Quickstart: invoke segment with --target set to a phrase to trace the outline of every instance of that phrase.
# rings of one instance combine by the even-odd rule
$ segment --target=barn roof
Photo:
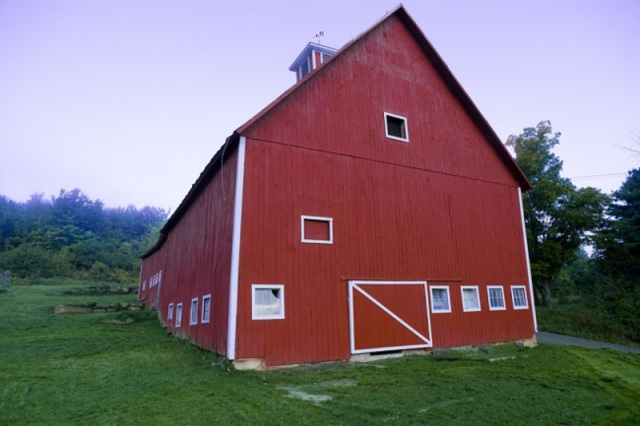
[[[193,185],[181,203],[169,219],[161,231],[160,237],[155,246],[141,257],[146,258],[162,246],[169,232],[173,228],[195,200],[217,173],[226,159],[234,152],[238,145],[239,136],[258,121],[266,116],[270,111],[319,74],[323,68],[330,66],[336,58],[384,22],[394,16],[398,18],[408,30],[444,81],[451,92],[474,122],[488,141],[524,191],[532,189],[531,184],[500,139],[435,49],[402,5],[401,3],[397,8],[388,13],[368,29],[350,41],[316,69],[286,91],[257,114],[247,121],[229,136],[223,145],[207,165]]]

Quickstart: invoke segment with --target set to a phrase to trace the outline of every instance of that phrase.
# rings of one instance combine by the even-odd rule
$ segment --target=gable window
[[[401,116],[390,114],[385,112],[384,115],[385,121],[385,125],[386,137],[389,138],[407,142],[409,141],[408,137],[407,120],[406,118]]]
[[[513,306],[514,309],[528,309],[528,303],[526,293],[526,286],[513,286],[511,287]]]
[[[431,296],[432,310],[433,313],[446,313],[451,312],[451,306],[450,301],[449,290],[448,286],[434,286],[430,288],[431,292]]]
[[[198,316],[198,298],[193,298],[191,302],[190,319],[190,324],[193,325],[197,324]]]
[[[328,217],[308,216],[303,215],[301,218],[301,241],[306,243],[329,244],[333,244],[333,219]]]
[[[167,319],[170,320],[174,319],[173,318],[174,304],[172,303],[171,302],[168,306],[168,315]]]
[[[462,286],[461,288],[463,308],[463,312],[472,312],[481,310],[480,304],[478,286]]]
[[[207,296],[203,296],[202,303],[202,314],[201,323],[209,323],[210,321],[210,313],[211,299],[211,295],[205,295]]]
[[[175,325],[176,327],[180,327],[181,326],[182,308],[183,304],[182,303],[178,303],[176,307],[176,314]]]
[[[256,320],[271,319],[284,319],[284,285],[260,284],[254,284],[252,287],[252,319]]]
[[[489,306],[490,310],[505,310],[506,308],[504,299],[503,288],[502,286],[487,286],[489,301]]]

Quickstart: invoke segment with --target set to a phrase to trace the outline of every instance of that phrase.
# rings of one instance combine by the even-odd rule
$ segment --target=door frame
[[[428,285],[426,281],[388,281],[366,280],[348,280],[349,325],[350,347],[351,353],[355,354],[399,350],[427,348],[433,346],[429,301]],[[408,330],[425,343],[425,344],[392,346],[388,347],[367,348],[355,349],[355,332],[353,298],[354,291],[358,291],[362,295],[381,309]],[[424,287],[426,316],[428,331],[428,337],[426,337],[416,330],[359,286],[359,284],[366,285],[420,285]]]

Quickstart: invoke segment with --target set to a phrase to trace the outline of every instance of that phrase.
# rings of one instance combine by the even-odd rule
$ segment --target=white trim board
[[[531,306],[533,320],[534,332],[538,331],[537,317],[536,312],[534,292],[532,280],[532,275],[531,271],[529,254],[526,230],[524,213],[522,197],[522,192],[520,187],[518,187],[518,193],[517,193],[519,202],[521,217],[522,228],[524,244],[526,265],[528,278],[529,292],[529,306]]]
[[[238,283],[239,277],[240,245],[242,208],[246,149],[246,138],[240,135],[238,148],[235,192],[233,218],[232,244],[229,297],[228,316],[227,347],[226,355],[229,360],[235,359],[235,349],[237,325]]]

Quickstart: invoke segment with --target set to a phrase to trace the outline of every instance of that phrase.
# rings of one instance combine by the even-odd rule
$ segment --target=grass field
[[[70,288],[61,286],[14,286],[0,296],[0,424],[174,424],[447,424],[637,424],[640,417],[640,356],[611,351],[540,345],[520,352],[513,344],[492,348],[488,355],[482,352],[455,352],[453,360],[437,360],[429,356],[406,357],[365,364],[337,363],[259,372],[238,372],[230,368],[226,360],[168,335],[159,325],[153,312],[72,314],[54,315],[53,306],[61,303],[134,301],[133,295],[56,295]],[[128,324],[108,324],[107,320],[120,319],[130,316],[134,321]]]

